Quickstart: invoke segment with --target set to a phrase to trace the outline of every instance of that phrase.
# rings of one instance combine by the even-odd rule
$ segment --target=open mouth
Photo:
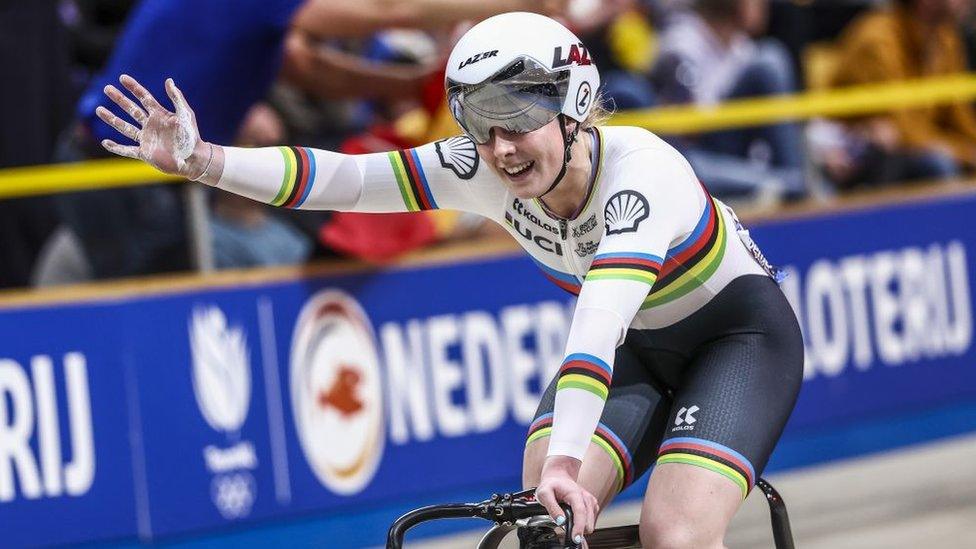
[[[515,166],[503,168],[504,172],[512,179],[520,179],[530,172],[534,166],[534,161],[529,161]]]

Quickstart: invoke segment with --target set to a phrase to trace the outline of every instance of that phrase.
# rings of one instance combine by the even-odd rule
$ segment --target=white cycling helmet
[[[598,71],[585,47],[576,35],[555,20],[535,13],[513,12],[491,17],[477,24],[462,36],[451,52],[446,69],[446,85],[452,112],[460,125],[476,142],[483,143],[488,140],[488,131],[493,125],[520,132],[531,131],[546,124],[560,113],[581,123],[591,110],[600,81]]]
[[[565,142],[564,167],[548,190],[553,189],[565,173],[570,157],[570,148],[579,129],[579,124],[567,135],[565,117],[582,123],[592,109],[600,82],[599,74],[588,51],[576,35],[555,20],[538,14],[523,12],[512,12],[491,17],[477,24],[462,36],[453,49],[447,63],[445,81],[451,111],[459,125],[473,141],[482,144],[490,140],[490,129],[497,126],[516,133],[535,131],[558,117]]]

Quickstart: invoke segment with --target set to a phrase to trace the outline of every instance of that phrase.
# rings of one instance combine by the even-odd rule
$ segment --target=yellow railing
[[[841,117],[856,116],[914,107],[976,99],[976,75],[966,74],[899,83],[889,83],[818,92],[811,92],[773,97],[728,101],[712,108],[668,107],[634,111],[623,111],[615,114],[610,123],[614,125],[630,125],[642,127],[664,134],[679,134],[762,124],[786,120],[799,120],[818,116]],[[0,199],[80,190],[139,185],[152,182],[174,182],[182,179],[166,175],[140,162],[122,159],[113,159],[0,170]]]
[[[858,116],[914,107],[926,107],[937,104],[976,99],[976,75],[965,74],[914,81],[862,86],[773,97],[729,101],[711,108],[667,107],[648,110],[619,112],[612,118],[611,124],[644,127],[663,134],[688,133],[763,124],[785,120],[796,120],[817,117],[843,117]]]
[[[165,174],[142,162],[120,158],[5,169],[0,170],[0,199],[35,195],[139,185],[149,183],[182,181],[180,178]]]

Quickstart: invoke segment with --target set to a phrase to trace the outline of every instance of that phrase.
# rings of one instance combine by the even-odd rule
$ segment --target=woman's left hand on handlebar
[[[535,492],[537,501],[545,507],[557,524],[562,525],[565,521],[564,513],[558,502],[563,502],[569,505],[573,512],[573,539],[579,544],[582,540],[582,535],[592,533],[594,529],[597,516],[599,512],[599,504],[596,498],[577,482],[580,461],[566,456],[550,456],[544,465],[540,482]]]

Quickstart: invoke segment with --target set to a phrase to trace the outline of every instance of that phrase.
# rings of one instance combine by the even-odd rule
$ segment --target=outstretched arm
[[[135,124],[120,118],[104,107],[97,108],[96,115],[137,145],[122,145],[107,139],[102,145],[112,153],[145,161],[163,172],[188,178],[272,205],[294,208],[373,212],[398,212],[445,208],[481,213],[492,212],[493,189],[501,187],[476,176],[478,160],[474,145],[466,138],[460,137],[412,149],[365,155],[349,155],[301,147],[236,148],[204,142],[200,137],[194,113],[171,78],[166,81],[166,90],[176,112],[170,112],[133,78],[123,75],[119,81],[139,100],[137,104],[112,85],[106,86],[105,93],[131,117]]]

